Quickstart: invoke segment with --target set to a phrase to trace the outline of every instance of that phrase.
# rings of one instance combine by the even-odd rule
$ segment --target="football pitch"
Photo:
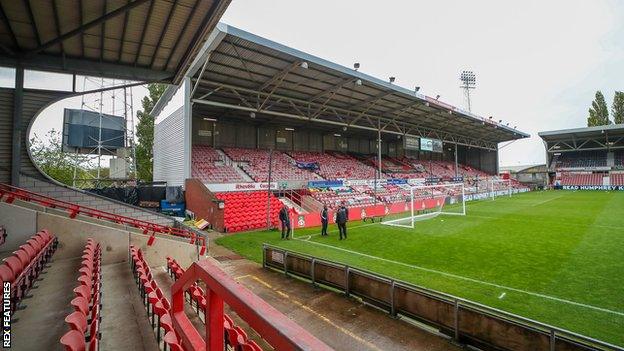
[[[220,237],[217,242],[256,262],[262,261],[262,242],[290,250],[342,263],[457,296],[624,347],[624,192],[574,191],[547,191],[519,194],[514,196],[466,203],[466,216],[440,216],[415,223],[415,228],[392,227],[374,223],[352,222],[348,224],[348,240],[339,241],[336,226],[330,225],[328,238],[319,236],[319,228],[296,229],[295,240],[282,241],[278,231],[248,232]]]

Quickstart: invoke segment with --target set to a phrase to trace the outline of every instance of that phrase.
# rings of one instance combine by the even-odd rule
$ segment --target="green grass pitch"
[[[261,247],[264,242],[295,251],[348,264],[419,285],[458,296],[536,320],[619,345],[624,345],[624,192],[549,191],[528,193],[488,200],[467,203],[467,216],[441,216],[418,222],[413,229],[358,222],[348,223],[348,240],[339,242],[336,227],[330,225],[330,237],[318,237],[319,228],[298,229],[294,234],[299,240],[281,241],[277,231],[243,233],[221,237],[216,242],[258,262],[262,259]]]

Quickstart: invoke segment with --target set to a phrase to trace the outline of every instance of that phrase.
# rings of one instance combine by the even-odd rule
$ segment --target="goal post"
[[[512,197],[512,188],[510,179],[500,179],[493,177],[490,180],[488,188],[491,200],[497,197],[502,196]]]
[[[429,219],[434,218],[440,215],[466,215],[465,200],[465,190],[463,182],[461,183],[453,183],[432,185],[410,186],[404,190],[407,211],[387,216],[385,220],[380,223],[383,225],[411,228],[414,228],[416,222]]]

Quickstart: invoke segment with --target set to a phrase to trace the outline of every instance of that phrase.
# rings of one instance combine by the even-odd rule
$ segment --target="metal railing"
[[[236,281],[214,264],[207,260],[201,260],[192,264],[172,286],[172,307],[171,312],[174,329],[180,337],[184,350],[200,350],[223,351],[224,345],[224,302],[242,319],[276,350],[304,350],[317,351],[332,350],[331,348]],[[206,339],[204,339],[189,319],[184,310],[185,299],[184,294],[187,289],[198,281],[202,281],[206,287],[206,309],[205,328]]]
[[[126,225],[142,230],[144,234],[161,234],[170,235],[178,237],[187,238],[191,244],[197,244],[201,246],[200,253],[202,256],[206,250],[206,245],[204,237],[188,230],[166,226],[146,221],[107,212],[93,208],[72,203],[60,200],[6,184],[0,182],[0,200],[9,203],[19,200],[35,203],[44,207],[56,209],[68,212],[70,218],[76,218],[79,214],[102,220],[106,220],[114,223]]]
[[[488,350],[524,350],[528,351],[541,350],[596,350],[623,351],[624,348],[569,331],[493,308],[458,297],[408,283],[365,270],[264,244],[263,249],[263,266],[279,270],[291,275],[309,280],[314,285],[321,285],[340,290],[347,296],[353,295],[365,302],[386,311],[393,316],[401,315],[433,327],[457,342]]]

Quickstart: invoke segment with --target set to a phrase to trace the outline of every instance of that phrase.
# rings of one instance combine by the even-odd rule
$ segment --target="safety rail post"
[[[459,300],[455,298],[454,303],[454,338],[456,342],[459,342],[460,335],[459,330]]]
[[[556,337],[555,330],[553,329],[551,329],[549,334],[550,351],[555,351],[556,343]]]
[[[313,258],[311,260],[311,277],[312,285],[315,286],[316,286],[315,277],[315,266],[316,260],[317,259]]]
[[[332,350],[331,348],[239,283],[209,260],[202,260],[193,263],[172,286],[172,307],[171,311],[173,326],[176,332],[180,337],[183,348],[190,351],[206,350],[213,351],[222,351],[224,347],[224,324],[223,303],[227,304],[232,310],[276,350],[304,350],[327,351]],[[203,339],[184,311],[184,292],[197,281],[203,282],[206,287],[206,296],[209,314],[206,320],[206,340]]]
[[[345,266],[345,294],[348,298],[350,295],[350,289],[349,285],[350,281],[349,276],[350,272],[350,268],[349,266]]]
[[[396,281],[392,280],[390,286],[390,297],[391,301],[390,302],[390,312],[391,316],[395,317],[397,316],[395,304],[395,282]]]
[[[284,269],[284,273],[287,277],[288,274],[287,269],[287,264],[288,252],[286,251],[284,252],[283,261]]]
[[[266,255],[267,247],[266,243],[263,243],[262,254],[262,267],[265,268],[267,267],[266,262]]]

